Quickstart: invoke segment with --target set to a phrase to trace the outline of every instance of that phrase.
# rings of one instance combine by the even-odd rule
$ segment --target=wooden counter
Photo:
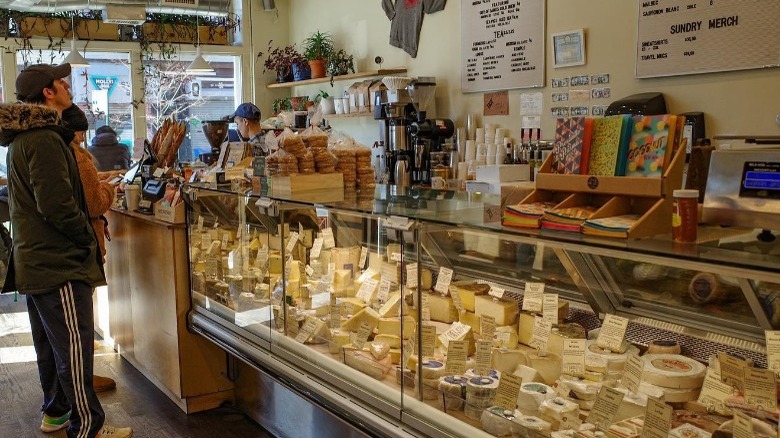
[[[116,350],[179,406],[185,412],[190,413],[217,407],[224,401],[233,399],[233,384],[227,377],[227,354],[212,343],[187,330],[187,315],[190,305],[190,295],[186,232],[185,225],[176,225],[160,221],[151,216],[120,210],[112,210],[107,214],[112,241],[107,243],[106,275],[108,283],[108,327]],[[96,320],[96,325],[107,325]]]

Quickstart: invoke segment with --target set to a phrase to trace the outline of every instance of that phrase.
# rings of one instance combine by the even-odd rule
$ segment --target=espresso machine
[[[415,109],[414,120],[410,122],[408,130],[412,141],[413,158],[412,169],[412,184],[429,184],[431,180],[431,153],[450,152],[443,150],[444,141],[453,136],[455,130],[453,121],[449,119],[428,119],[427,114],[434,100],[436,84],[431,80],[422,79],[409,85],[409,92]]]
[[[382,95],[379,91],[375,97],[375,110],[374,119],[379,120],[380,138],[386,146],[384,158],[385,162],[383,167],[388,174],[386,179],[389,184],[408,186],[412,184],[411,171],[413,164],[413,160],[409,130],[409,123],[414,120],[415,108],[410,95],[403,81],[396,80],[404,78],[391,77],[385,79],[392,79],[396,81],[383,80],[389,89]],[[408,78],[407,84],[412,78]]]

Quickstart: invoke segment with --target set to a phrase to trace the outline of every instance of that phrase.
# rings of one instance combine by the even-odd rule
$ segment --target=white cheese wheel
[[[476,409],[480,409],[479,414],[481,418],[481,410],[493,406],[498,386],[498,380],[487,377],[475,377],[468,380],[466,388],[466,405],[465,410],[467,415],[474,415],[477,413]]]
[[[659,392],[661,393],[664,401],[670,403],[678,403],[691,401],[695,401],[698,399],[701,389],[697,388],[690,389],[668,388],[653,385],[643,381],[640,385],[640,391],[645,392],[653,396],[649,391]]]
[[[570,418],[579,416],[579,406],[573,402],[560,397],[555,397],[555,398],[543,401],[539,409],[541,419],[546,421],[551,424],[552,429],[556,430],[560,429],[560,424]]]
[[[462,410],[465,404],[467,377],[460,375],[450,375],[446,376],[440,377],[438,381],[438,389],[443,395],[442,401],[444,410]]]
[[[628,354],[629,346],[626,346],[626,351],[622,353],[616,353],[598,346],[595,340],[588,340],[585,354],[586,360],[590,357],[601,358],[607,361],[607,371],[615,372],[619,372],[623,370]]]
[[[529,365],[528,358],[529,354],[527,350],[515,349],[516,350],[500,349],[494,349],[492,353],[492,364],[495,369],[503,373],[511,373],[521,365]]]
[[[567,384],[570,389],[569,397],[578,400],[595,400],[603,385],[602,383],[589,381],[582,378],[574,376],[562,375],[560,378],[560,382]]]
[[[666,388],[675,388],[688,389],[701,388],[706,372],[706,366],[695,360],[680,355],[664,354],[647,354],[641,357],[644,363],[644,369],[642,381]]]
[[[514,422],[520,426],[520,436],[532,436],[527,431],[532,431],[537,432],[545,436],[550,436],[552,429],[551,424],[537,417],[523,415],[518,417],[515,417]]]
[[[538,371],[546,384],[552,384],[560,377],[561,371],[561,358],[557,355],[549,353],[546,354],[532,353],[528,355],[528,365]]]
[[[434,400],[439,397],[439,393],[438,388],[439,382],[438,378],[434,379],[425,379],[425,377],[422,381],[423,387],[421,392],[419,386],[419,379],[414,379],[415,383],[416,391],[418,395],[422,392],[423,400]]]
[[[428,360],[421,363],[423,379],[435,379],[438,381],[439,377],[443,376],[445,368],[445,364],[443,362],[434,360]]]
[[[515,424],[513,421],[515,418],[514,411],[505,409],[498,406],[492,406],[483,411],[480,420],[483,430],[488,433],[497,437],[514,436],[513,431],[515,428]]]
[[[693,425],[689,424],[684,424],[675,428],[670,431],[669,437],[680,438],[711,438],[712,433],[706,431]]]
[[[520,377],[522,382],[530,383],[533,382],[542,382],[542,378],[540,374],[534,369],[525,365],[520,365],[514,370],[512,374]]]
[[[520,390],[517,401],[517,409],[525,415],[534,416],[538,416],[541,404],[545,401],[555,398],[556,394],[554,389],[546,384],[530,382],[521,384]]]
[[[647,354],[681,354],[681,347],[679,343],[673,340],[652,340],[648,345]]]
[[[497,370],[493,369],[489,369],[487,375],[485,376],[498,380],[501,378],[501,372]],[[470,379],[471,378],[476,377],[480,377],[482,376],[476,373],[476,369],[472,368],[465,370],[465,376]]]

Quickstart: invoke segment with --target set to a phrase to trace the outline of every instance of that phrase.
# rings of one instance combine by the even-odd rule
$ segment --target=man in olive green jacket
[[[64,433],[69,437],[131,437],[132,429],[117,429],[103,424],[105,415],[94,391],[92,379],[94,326],[92,299],[93,288],[106,283],[95,234],[90,222],[75,156],[69,145],[74,133],[61,126],[61,112],[72,104],[69,85],[64,79],[72,72],[69,63],[58,66],[41,64],[29,67],[20,73],[16,81],[17,97],[25,103],[0,105],[0,144],[8,145],[7,163],[8,167],[9,204],[14,244],[3,292],[16,290],[26,295],[33,339],[44,398],[41,431]]]

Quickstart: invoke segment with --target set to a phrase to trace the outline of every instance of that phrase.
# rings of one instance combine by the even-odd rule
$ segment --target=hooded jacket
[[[110,171],[122,169],[129,169],[130,165],[130,153],[128,147],[122,144],[118,143],[116,135],[110,132],[106,132],[97,135],[92,140],[92,146],[88,146],[88,151],[94,156],[98,163],[97,167],[99,171]]]
[[[74,134],[60,125],[60,118],[56,110],[42,105],[18,104],[0,104],[0,144],[8,147],[7,161],[8,169],[9,203],[14,246],[9,263],[3,292],[15,291],[30,294],[49,292],[70,281],[81,281],[95,287],[106,283],[95,234],[90,221],[75,156],[69,145]]]

